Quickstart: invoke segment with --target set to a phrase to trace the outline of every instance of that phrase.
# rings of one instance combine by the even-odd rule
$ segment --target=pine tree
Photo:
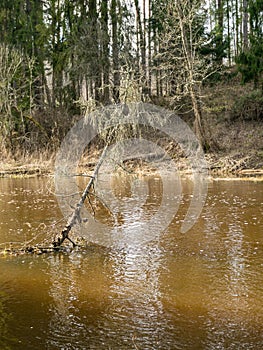
[[[249,44],[248,48],[245,48],[237,58],[237,62],[239,70],[242,75],[242,79],[243,83],[250,81],[254,81],[254,88],[261,88],[261,92],[263,93],[263,76],[262,78],[263,70],[263,5],[262,1],[258,0],[250,0],[248,3],[249,20],[250,24]]]

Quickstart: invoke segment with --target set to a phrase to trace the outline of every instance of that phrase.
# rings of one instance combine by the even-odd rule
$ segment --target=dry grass
[[[4,151],[1,156],[0,163],[0,176],[21,175],[25,176],[28,175],[34,175],[47,174],[52,172],[54,165],[55,154],[45,150],[42,151],[36,151],[32,153],[25,152],[21,151],[16,151],[15,155],[10,153],[11,152]]]

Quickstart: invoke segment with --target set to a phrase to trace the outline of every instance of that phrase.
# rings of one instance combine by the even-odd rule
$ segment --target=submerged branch
[[[74,248],[76,245],[74,241],[73,242],[69,236],[68,236],[71,230],[76,223],[81,222],[80,213],[82,207],[88,195],[90,190],[93,185],[103,161],[106,155],[107,150],[107,146],[105,146],[105,147],[100,158],[88,183],[84,191],[83,192],[81,197],[75,208],[73,213],[69,219],[66,225],[63,229],[61,233],[61,237],[60,237],[52,243],[54,247],[60,247],[66,239],[70,241],[73,245]]]

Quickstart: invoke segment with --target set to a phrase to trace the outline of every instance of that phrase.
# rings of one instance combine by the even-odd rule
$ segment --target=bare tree
[[[247,0],[243,0],[243,51],[246,51],[248,48],[248,2]]]
[[[195,55],[196,57],[196,52],[193,41],[194,36],[194,32],[193,23],[195,14],[192,8],[187,7],[187,2],[182,0],[176,2],[176,8],[177,10],[180,28],[180,39],[182,43],[183,53],[182,57],[185,62],[185,67],[187,79],[189,82],[189,91],[192,103],[195,119],[194,125],[197,136],[202,144],[205,145],[205,140],[204,131],[202,123],[202,112],[201,110],[198,92],[199,84],[195,79],[195,66],[196,62]]]
[[[200,30],[200,26],[198,14],[200,13],[200,1],[196,0],[192,1],[188,0],[178,0],[174,1],[168,1],[166,11],[167,24],[164,25],[164,31],[160,39],[161,45],[161,49],[156,57],[163,59],[162,69],[170,76],[170,83],[175,84],[171,90],[175,100],[183,96],[189,95],[194,115],[194,126],[196,134],[205,149],[208,145],[206,131],[203,124],[202,111],[200,98],[201,94],[201,87],[202,81],[206,78],[208,70],[203,59],[199,53],[199,50],[203,39]]]
[[[34,65],[34,61],[27,56],[23,51],[15,49],[6,44],[0,44],[0,113],[1,117],[0,122],[0,141],[9,146],[10,146],[13,151],[15,135],[25,137],[25,129],[26,119],[32,118],[31,114],[33,99],[32,85],[33,83],[32,72]],[[27,110],[25,110],[23,103],[27,105]]]

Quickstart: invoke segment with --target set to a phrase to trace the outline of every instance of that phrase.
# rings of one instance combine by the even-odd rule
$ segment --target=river
[[[0,349],[24,350],[35,349],[73,349],[142,349],[208,349],[261,350],[263,346],[263,182],[249,181],[210,181],[205,205],[197,222],[187,233],[181,233],[180,228],[192,196],[192,184],[186,178],[182,183],[182,194],[177,213],[168,227],[153,240],[138,244],[130,239],[124,244],[110,247],[90,246],[85,249],[76,249],[70,252],[35,255],[0,255]],[[34,178],[0,179],[0,241],[2,248],[29,241],[43,243],[51,242],[54,235],[65,223],[56,199],[52,178]],[[163,193],[160,181],[156,176],[137,180],[137,188],[148,186],[147,199],[142,207],[138,200],[120,210],[118,221],[98,207],[97,221],[105,221],[112,233],[116,224],[119,231],[129,233],[140,231],[140,220],[155,213]],[[119,200],[128,203],[131,196],[129,181],[115,178],[115,191]],[[166,198],[166,206],[172,205],[173,198]]]

